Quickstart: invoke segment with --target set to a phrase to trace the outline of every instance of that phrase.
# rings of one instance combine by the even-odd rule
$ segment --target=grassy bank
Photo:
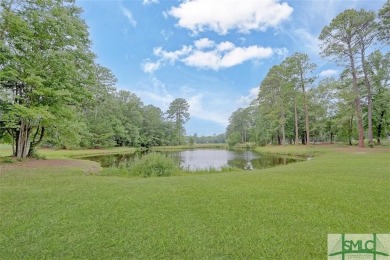
[[[251,258],[280,259],[325,259],[327,250],[327,233],[390,233],[388,222],[390,215],[388,200],[390,196],[390,178],[389,149],[366,149],[362,150],[333,147],[320,147],[314,160],[256,171],[235,172],[162,178],[129,178],[85,175],[79,168],[47,168],[1,171],[0,224],[0,253],[4,259],[27,258],[83,258],[87,259],[138,258],[146,259],[155,258],[183,259],[224,258],[234,259]],[[264,147],[270,152],[282,153],[281,148]],[[288,148],[290,152],[299,148]]]
[[[97,149],[88,149],[74,150],[52,149],[39,149],[38,152],[39,156],[45,157],[49,159],[54,158],[71,158],[84,157],[98,155],[109,154],[132,153],[136,151],[136,148],[126,147],[115,147],[117,148]],[[0,156],[10,156],[12,153],[12,149],[10,145],[0,144]]]
[[[313,157],[320,154],[321,153],[326,153],[328,150],[326,146],[321,147],[317,146],[309,146],[309,147],[301,145],[297,146],[290,145],[286,146],[269,146],[259,147],[255,148],[256,151],[260,153],[272,154],[276,154],[287,155],[296,156]],[[334,146],[331,147],[334,148]]]

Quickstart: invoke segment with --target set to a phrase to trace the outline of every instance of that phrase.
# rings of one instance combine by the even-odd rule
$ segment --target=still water
[[[174,159],[182,169],[190,171],[198,170],[219,169],[226,167],[232,167],[249,170],[273,167],[279,165],[283,165],[297,161],[298,159],[289,158],[284,156],[280,156],[260,154],[252,151],[235,151],[216,149],[199,149],[197,150],[188,150],[176,152],[165,152],[166,154]],[[83,159],[100,162],[102,167],[107,167],[130,166],[136,156],[142,156],[142,154],[117,154],[115,155],[111,155],[97,156],[82,158]]]

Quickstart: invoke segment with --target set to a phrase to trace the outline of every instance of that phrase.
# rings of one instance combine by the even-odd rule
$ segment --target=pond
[[[189,150],[173,152],[163,152],[175,160],[182,169],[190,171],[215,169],[218,170],[224,167],[232,167],[249,170],[267,168],[292,163],[300,160],[284,156],[268,155],[262,154],[247,150],[245,151],[214,149],[198,149],[196,150]],[[131,165],[136,156],[143,156],[139,153],[134,154],[123,154],[105,155],[79,158],[83,159],[100,162],[102,167],[110,167],[127,166]]]

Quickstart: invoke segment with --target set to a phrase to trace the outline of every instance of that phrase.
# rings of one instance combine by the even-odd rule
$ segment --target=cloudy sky
[[[317,38],[322,29],[326,25],[339,13],[348,8],[376,10],[383,6],[386,0],[194,0],[187,1],[171,0],[77,0],[76,3],[84,9],[83,17],[89,27],[94,52],[98,55],[98,62],[111,69],[118,79],[117,88],[131,91],[141,98],[144,104],[152,104],[166,111],[170,102],[176,98],[185,98],[190,105],[191,120],[186,125],[187,134],[209,135],[223,133],[226,128],[230,114],[240,107],[245,107],[257,96],[259,84],[271,66],[278,64],[286,57],[298,51],[307,53],[318,66],[316,73],[321,77],[337,75],[340,69],[331,62],[320,58]]]

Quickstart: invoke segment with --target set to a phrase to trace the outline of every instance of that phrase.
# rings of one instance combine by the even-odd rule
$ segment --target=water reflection
[[[250,151],[245,151],[243,158],[241,157],[233,159],[228,161],[228,166],[244,169],[249,170],[266,168],[273,167],[279,165],[285,165],[289,163],[296,162],[297,160],[298,159],[288,158],[285,156],[281,156],[269,155],[254,153]]]
[[[200,149],[198,150],[189,150],[177,152],[168,152],[167,154],[175,160],[182,169],[190,171],[199,170],[220,169],[224,167],[231,167],[249,170],[273,167],[277,165],[285,165],[297,161],[297,159],[289,158],[285,156],[266,155],[253,152],[254,151],[234,151],[215,149]],[[137,157],[143,156],[140,152],[135,154],[125,154],[109,155],[88,157],[84,159],[100,162],[102,167],[129,167]]]
[[[106,155],[92,156],[80,158],[81,159],[85,159],[87,160],[99,162],[102,167],[128,167],[133,163],[135,159],[141,157],[143,153],[133,153],[131,154],[114,154]]]

